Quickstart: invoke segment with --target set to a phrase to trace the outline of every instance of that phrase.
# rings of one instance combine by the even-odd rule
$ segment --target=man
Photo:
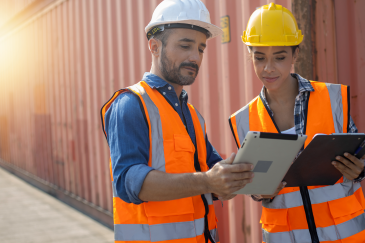
[[[221,34],[221,30],[210,23],[209,12],[200,0],[165,0],[155,10],[151,21],[146,28],[149,49],[152,56],[152,64],[150,73],[145,73],[141,82],[118,92],[105,104],[101,111],[104,131],[107,138],[111,154],[111,168],[113,181],[115,238],[115,242],[219,242],[212,193],[224,200],[232,198],[232,193],[243,187],[252,180],[252,164],[233,164],[234,153],[226,161],[222,159],[210,143],[206,134],[204,119],[192,105],[187,103],[188,95],[183,89],[183,85],[191,85],[197,76],[202,60],[207,40]]]

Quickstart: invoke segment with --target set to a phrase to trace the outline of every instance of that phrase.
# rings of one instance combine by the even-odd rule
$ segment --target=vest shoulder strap
[[[260,98],[259,99],[259,95],[242,108],[229,117],[229,122],[231,130],[236,142],[237,147],[239,148],[248,131],[250,130],[249,121],[249,114],[250,104],[255,103],[253,102],[258,102]]]
[[[332,116],[334,124],[335,132],[338,133],[347,133],[349,130],[350,108],[350,87],[346,85],[339,84],[325,83],[321,82],[311,81],[311,83],[315,91],[314,95],[318,96],[322,96],[322,92],[328,92],[332,112]]]
[[[105,137],[107,137],[107,134],[105,130],[105,115],[106,113],[109,109],[118,96],[124,93],[129,92],[135,95],[138,99],[141,110],[145,120],[148,126],[148,123],[145,110],[144,108],[143,101],[141,98],[141,94],[144,94],[145,92],[143,88],[140,84],[140,82],[136,84],[123,89],[121,89],[115,92],[111,98],[102,106],[100,113],[101,117],[101,121],[102,127]]]

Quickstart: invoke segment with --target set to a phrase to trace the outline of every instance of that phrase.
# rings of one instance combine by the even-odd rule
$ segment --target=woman
[[[282,6],[271,3],[256,10],[251,16],[246,29],[243,33],[242,39],[249,49],[256,74],[264,86],[258,97],[230,117],[230,123],[237,145],[241,144],[248,130],[255,131],[281,133],[307,134],[306,146],[316,133],[356,133],[357,129],[349,113],[350,102],[348,87],[343,85],[308,81],[297,74],[290,74],[291,65],[295,63],[299,53],[299,45],[303,37],[291,12]],[[285,181],[281,184],[274,195],[252,195],[253,200],[262,201],[263,209],[261,220],[263,231],[263,242],[365,242],[365,202],[360,183],[364,176],[364,157],[360,160],[346,152],[343,156],[339,156],[331,163],[344,175],[334,186],[293,187],[285,188]]]

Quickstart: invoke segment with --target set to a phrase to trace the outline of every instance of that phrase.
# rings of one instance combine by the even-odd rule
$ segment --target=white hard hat
[[[157,6],[152,16],[150,23],[145,27],[145,31],[149,40],[154,34],[162,31],[167,28],[185,28],[194,29],[202,32],[208,34],[208,39],[213,38],[217,36],[222,34],[223,32],[220,28],[212,24],[211,24],[209,11],[204,4],[199,0],[164,0]]]

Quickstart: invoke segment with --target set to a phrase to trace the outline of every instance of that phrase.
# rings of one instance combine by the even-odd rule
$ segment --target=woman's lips
[[[265,81],[267,81],[269,83],[275,82],[279,77],[263,77]]]

